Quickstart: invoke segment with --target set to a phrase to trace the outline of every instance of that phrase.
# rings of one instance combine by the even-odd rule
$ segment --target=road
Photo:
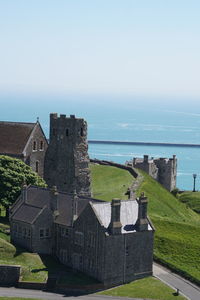
[[[132,300],[137,298],[110,297],[112,296],[98,295],[93,294],[82,296],[69,296],[61,294],[46,292],[35,290],[31,290],[11,288],[0,288],[0,296],[8,297],[20,297],[33,298],[53,300],[60,300],[66,298],[69,300],[109,300],[107,299],[115,300],[126,299],[126,300],[130,299]],[[188,299],[193,300],[200,300],[200,288],[197,286],[191,283],[185,279],[179,276],[167,269],[155,263],[154,262],[153,269],[153,273],[155,277],[156,277],[168,285],[175,289],[179,289],[180,293],[187,297]]]
[[[167,269],[155,263],[154,262],[153,268],[153,272],[154,276],[158,278],[165,283],[170,286],[176,289],[179,289],[180,292],[189,299],[194,300],[200,300],[200,288],[187,280],[179,276]]]
[[[65,300],[63,299],[72,300],[118,300],[122,299],[131,300],[143,300],[141,299],[132,298],[114,297],[103,295],[96,295],[94,294],[82,296],[70,296],[59,294],[46,292],[35,290],[18,289],[11,287],[13,288],[0,288],[0,296],[9,297],[35,298],[39,299],[58,300]]]

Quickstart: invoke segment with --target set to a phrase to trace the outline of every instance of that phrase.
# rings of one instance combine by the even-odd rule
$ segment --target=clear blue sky
[[[37,93],[68,93],[128,95],[164,96],[193,97],[200,98],[200,0],[78,0],[0,0],[0,93],[14,92]]]

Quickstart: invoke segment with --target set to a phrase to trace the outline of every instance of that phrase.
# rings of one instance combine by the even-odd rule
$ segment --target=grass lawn
[[[181,202],[185,203],[185,204],[196,212],[200,214],[200,192],[196,192],[186,191],[188,192],[184,192],[180,194],[178,194],[178,197]]]
[[[98,293],[101,294],[112,296],[129,297],[137,298],[137,297],[141,298],[156,299],[163,300],[182,299],[186,299],[185,297],[181,296],[176,296],[176,291],[167,286],[159,280],[153,277],[150,277],[142,279],[121,286]]]
[[[113,198],[128,199],[127,195],[125,195],[125,194],[127,190],[132,184],[134,179],[133,177],[130,173],[125,170],[114,167],[101,165],[91,164],[90,163],[90,167],[92,176],[92,189],[93,197],[99,199],[101,199],[107,201],[111,201]]]

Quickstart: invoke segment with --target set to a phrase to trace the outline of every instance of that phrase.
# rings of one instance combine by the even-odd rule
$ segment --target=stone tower
[[[89,162],[87,138],[87,123],[82,118],[77,118],[73,115],[68,116],[60,114],[60,118],[56,113],[50,113],[50,129],[49,146],[46,152],[44,170],[44,177],[49,187],[57,186],[58,190],[73,193],[75,190],[78,195],[89,197],[91,196],[90,187],[90,179]]]

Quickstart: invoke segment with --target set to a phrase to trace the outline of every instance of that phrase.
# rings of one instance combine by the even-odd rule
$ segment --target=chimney
[[[147,210],[148,199],[144,195],[144,193],[143,192],[137,201],[138,203],[138,218],[136,222],[136,230],[139,231],[144,231],[148,230]]]
[[[50,207],[53,212],[58,211],[58,194],[57,187],[55,186],[53,186],[50,191]]]
[[[72,199],[72,225],[73,223],[77,218],[78,216],[77,208],[78,202],[77,204],[78,200],[78,198],[75,187],[74,189]]]
[[[113,235],[117,235],[121,234],[121,231],[122,225],[120,221],[120,216],[121,200],[116,198],[113,198],[111,204],[111,220],[108,228]]]
[[[22,189],[22,199],[25,204],[27,201],[27,186],[25,182],[24,183]]]

